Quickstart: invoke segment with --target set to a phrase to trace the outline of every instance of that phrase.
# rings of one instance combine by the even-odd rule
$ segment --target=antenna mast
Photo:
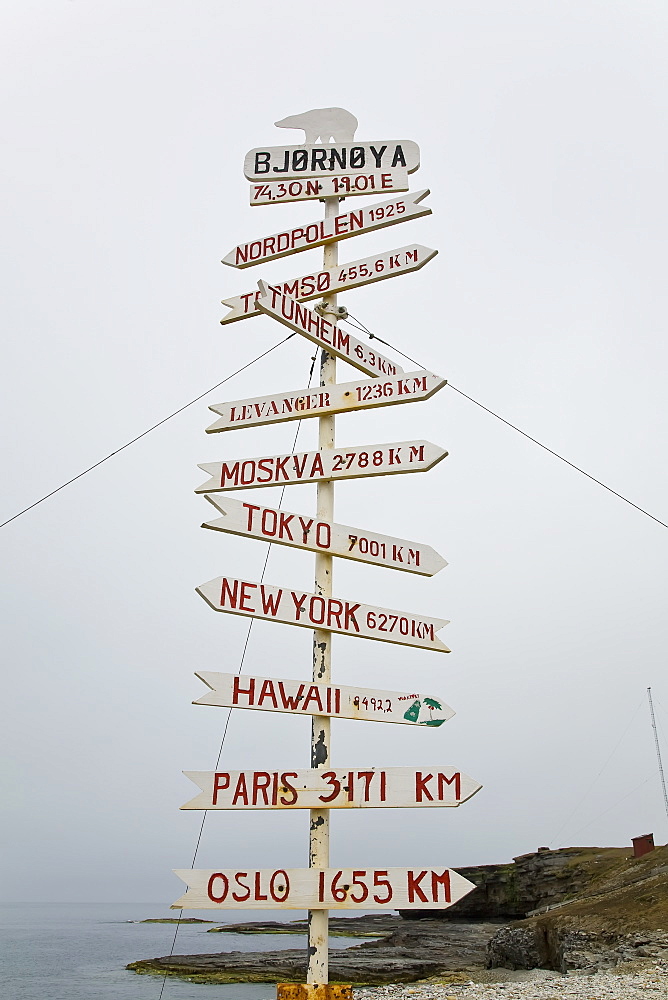
[[[659,772],[663,795],[665,810],[668,818],[668,796],[661,756],[653,703],[651,692],[651,687],[647,687],[647,691],[649,703],[651,719],[654,737]]]

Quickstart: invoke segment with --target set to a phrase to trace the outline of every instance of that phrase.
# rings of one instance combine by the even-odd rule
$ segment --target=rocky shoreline
[[[491,970],[500,984],[506,972],[535,981],[550,974],[556,983],[573,974],[605,974],[652,965],[664,988],[668,956],[668,847],[662,847],[640,858],[630,857],[626,848],[568,848],[550,852],[547,848],[516,858],[512,865],[497,865],[459,870],[479,888],[446,911],[409,911],[399,916],[389,913],[351,917],[331,916],[331,936],[362,937],[368,939],[352,947],[330,950],[330,981],[361,986],[386,986],[388,990],[402,989],[396,985],[440,978],[459,989]],[[126,967],[136,973],[176,976],[195,982],[305,982],[306,948],[276,951],[228,952],[169,956],[135,961]],[[306,921],[238,923],[209,927],[207,933],[266,934],[306,934]],[[402,997],[427,996],[421,987],[403,988]],[[559,990],[550,997],[572,995]],[[453,992],[447,996],[479,995]]]
[[[415,982],[448,970],[471,970],[485,965],[488,941],[499,927],[499,923],[431,920],[410,923],[390,914],[379,917],[333,919],[332,924],[354,924],[353,928],[342,927],[346,936],[369,936],[368,931],[381,938],[352,947],[330,951],[330,981],[360,985]],[[177,976],[195,982],[231,983],[236,982],[303,982],[307,963],[306,950],[301,948],[276,951],[244,952],[236,951],[211,954],[177,955],[134,962],[127,967],[136,973]],[[304,923],[297,928],[291,923],[292,933],[304,933]],[[260,933],[268,933],[267,924],[261,924]],[[236,925],[227,925],[223,930],[227,931]]]

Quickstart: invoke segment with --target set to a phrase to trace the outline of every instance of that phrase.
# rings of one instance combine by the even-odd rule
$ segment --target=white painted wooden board
[[[171,906],[175,909],[383,909],[443,909],[451,905],[476,888],[474,884],[451,869],[440,867],[417,867],[413,868],[317,869],[194,869],[175,870],[175,874],[188,886],[188,891]]]
[[[401,367],[377,352],[370,346],[360,341],[334,323],[260,280],[258,284],[260,292],[256,301],[257,308],[293,331],[364,372],[373,376],[392,376],[404,372]]]
[[[205,528],[354,560],[426,576],[433,576],[447,564],[440,554],[428,545],[364,530],[279,509],[237,500],[232,498],[206,495],[206,499],[225,516],[201,524]]]
[[[354,196],[408,191],[409,187],[408,174],[406,170],[392,170],[383,172],[372,170],[367,173],[328,175],[303,180],[295,178],[283,181],[270,180],[251,183],[250,188],[250,206],[257,206],[335,197],[341,198]]]
[[[447,451],[429,442],[420,440],[385,444],[360,445],[324,451],[316,451],[205,463],[197,465],[211,478],[195,489],[196,494],[288,484],[321,482],[331,480],[414,473],[427,471],[447,456]]]
[[[341,143],[310,144],[272,147],[257,147],[247,153],[244,160],[244,176],[250,181],[276,180],[292,177],[324,177],[337,173],[361,174],[373,170],[384,171],[403,168],[409,173],[416,171],[420,163],[420,149],[413,140],[373,140],[364,142],[353,141]]]
[[[313,629],[321,629],[342,634],[411,646],[442,652],[451,652],[436,634],[448,621],[353,602],[229,577],[218,577],[196,588],[197,593],[216,611],[278,622]]]
[[[436,256],[437,250],[417,244],[413,244],[317,271],[281,282],[272,282],[272,287],[300,301],[306,301],[411,272],[419,269]],[[259,315],[260,311],[255,304],[260,293],[258,289],[222,300],[231,311],[219,321],[222,325]]]
[[[412,692],[398,692],[255,676],[203,671],[197,671],[196,675],[211,689],[192,704],[285,713],[296,715],[316,715],[365,721],[374,721],[437,728],[454,716],[455,712],[439,697]]]
[[[418,370],[382,380],[377,378],[346,383],[274,393],[270,395],[209,405],[209,409],[222,416],[205,429],[208,434],[242,428],[330,415],[338,413],[403,403],[427,400],[448,383],[445,379],[423,370]]]
[[[217,771],[213,772],[187,771],[182,772],[202,790],[180,808],[183,810],[220,810],[385,808],[458,807],[479,791],[482,785],[453,766],[435,765],[421,768],[409,767],[323,769]]]
[[[241,269],[327,244],[431,214],[432,209],[420,203],[430,194],[429,188],[410,194],[396,196],[389,200],[350,210],[328,219],[321,219],[277,232],[269,236],[257,238],[235,246],[221,261],[226,265]]]

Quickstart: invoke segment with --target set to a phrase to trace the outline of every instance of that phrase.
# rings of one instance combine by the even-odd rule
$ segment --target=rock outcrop
[[[385,916],[383,921],[394,920],[395,930],[389,937],[344,949],[330,950],[330,981],[366,985],[405,982],[411,982],[441,973],[479,968],[485,964],[487,943],[498,925],[487,922],[444,922],[439,920],[408,924],[395,917]],[[303,982],[307,965],[306,948],[266,952],[228,952],[164,957],[133,962],[127,968],[140,974],[172,975],[195,982],[225,983],[242,982]]]
[[[625,857],[615,865],[602,865],[597,874],[592,876],[582,891],[572,899],[546,905],[534,916],[499,929],[488,945],[488,966],[517,969],[544,968],[562,971],[610,969],[624,963],[641,959],[668,961],[668,847],[663,847],[639,859]]]
[[[576,896],[601,875],[614,869],[629,856],[626,848],[569,848],[553,851],[543,847],[536,852],[516,857],[512,864],[457,868],[458,872],[479,887],[451,907],[442,911],[426,910],[399,911],[404,919],[433,919],[437,916],[443,919],[498,918],[515,919],[523,917],[538,907],[551,905]]]

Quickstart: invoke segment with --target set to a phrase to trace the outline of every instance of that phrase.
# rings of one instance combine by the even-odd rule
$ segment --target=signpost
[[[197,493],[220,492],[233,489],[245,489],[287,484],[306,483],[420,472],[427,471],[449,454],[441,448],[427,441],[408,441],[356,446],[307,452],[205,463],[198,466],[212,478],[195,489]]]
[[[408,221],[431,214],[432,208],[420,204],[430,193],[428,188],[410,195],[400,196],[341,214],[334,214],[320,221],[307,223],[235,246],[222,260],[224,264],[241,269],[270,261],[294,253]],[[338,202],[338,198],[325,200]]]
[[[309,808],[380,808],[457,807],[480,790],[481,784],[455,768],[438,765],[426,767],[354,768],[322,770],[261,770],[201,772],[184,772],[202,791],[182,806],[183,810],[288,809]]]
[[[322,269],[300,277],[281,282],[272,282],[272,287],[300,301],[305,301],[405,274],[420,269],[439,252],[419,244],[412,244],[400,248],[353,261],[345,265]],[[249,292],[222,300],[222,304],[232,310],[220,320],[222,325],[259,315],[260,311],[255,304],[260,293],[257,288]]]
[[[316,483],[316,508],[309,516],[229,497],[205,496],[222,516],[202,524],[208,529],[302,549],[316,554],[313,593],[223,575],[195,588],[214,610],[313,630],[312,679],[307,681],[204,671],[197,674],[209,689],[195,704],[311,717],[310,768],[291,769],[271,763],[266,770],[186,772],[201,791],[181,808],[205,810],[306,809],[310,810],[309,867],[296,869],[220,869],[176,871],[190,890],[172,905],[177,908],[308,908],[309,916],[307,984],[299,987],[301,1000],[344,1000],[352,988],[328,984],[328,910],[333,909],[444,909],[475,887],[448,867],[336,869],[329,864],[329,809],[457,807],[477,792],[481,785],[453,766],[334,768],[331,761],[331,718],[387,722],[437,730],[455,713],[441,698],[412,691],[391,691],[336,685],[331,674],[332,633],[449,653],[438,634],[448,621],[333,597],[332,576],[335,557],[431,577],[447,564],[431,546],[334,522],[335,480],[428,471],[446,457],[447,451],[424,440],[336,447],[335,414],[428,399],[445,384],[445,380],[425,370],[408,372],[337,325],[348,313],[337,305],[337,293],[422,268],[438,252],[417,243],[340,265],[337,252],[341,241],[432,213],[423,203],[429,189],[407,194],[408,176],[419,167],[419,147],[409,140],[356,141],[357,118],[342,108],[315,109],[277,121],[279,127],[304,129],[305,145],[255,148],[247,154],[243,170],[251,185],[251,205],[260,206],[320,198],[324,203],[324,219],[236,245],[222,263],[242,269],[323,245],[322,269],[280,283],[258,280],[258,289],[222,301],[230,310],[220,323],[230,323],[263,313],[320,348],[320,386],[215,404],[211,408],[219,418],[207,428],[209,434],[311,417],[318,419],[318,447],[305,452],[223,460],[200,465],[210,478],[194,491],[204,495],[276,485]],[[390,199],[343,212],[339,204],[345,196],[389,192]],[[337,358],[362,371],[370,379],[337,384]],[[314,310],[301,303],[323,296]],[[278,984],[278,1000],[287,1000],[287,989]]]
[[[196,588],[197,593],[216,611],[273,621],[313,629],[411,646],[442,652],[450,652],[436,634],[449,621],[335,598],[330,595],[308,593],[229,577],[218,577]],[[320,554],[316,557],[332,559],[331,555]]]
[[[424,544],[397,538],[256,504],[246,503],[229,497],[221,498],[206,494],[206,498],[225,516],[203,523],[202,527],[316,552],[325,552],[336,556],[431,577],[448,563],[432,548]]]
[[[244,675],[197,671],[196,675],[211,689],[193,704],[278,712],[299,715],[315,715],[418,726],[439,727],[456,713],[439,697],[412,692],[399,692]]]
[[[320,869],[313,866],[307,869],[267,869],[175,870],[175,874],[188,886],[189,891],[173,904],[171,908],[206,909],[307,909],[318,912],[333,909],[445,909],[476,887],[456,872],[446,868],[410,868]]]
[[[255,426],[357,410],[424,400],[429,398],[447,384],[445,379],[421,370],[382,380],[376,379],[337,384],[327,391],[310,388],[279,393],[267,396],[210,405],[209,409],[223,416],[205,429],[208,434],[236,429],[240,427]]]

